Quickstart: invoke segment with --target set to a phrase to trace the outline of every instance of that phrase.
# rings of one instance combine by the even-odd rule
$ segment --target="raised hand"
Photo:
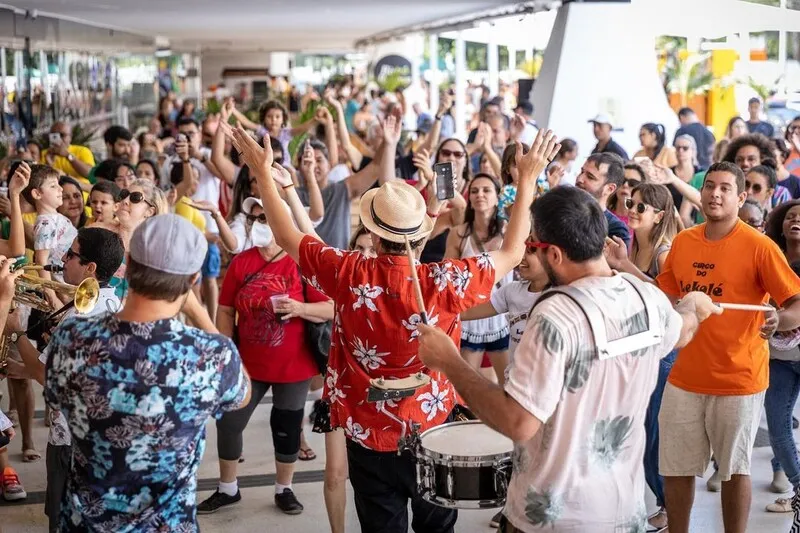
[[[522,144],[517,141],[515,159],[520,178],[520,182],[527,181],[535,181],[540,174],[553,159],[558,152],[561,145],[557,143],[557,139],[551,130],[539,130],[535,139],[528,153],[523,155]]]
[[[389,115],[383,122],[383,137],[385,142],[395,145],[399,143],[402,131],[402,121],[393,115]]]
[[[227,97],[224,101],[221,107],[220,112],[220,123],[228,124],[230,118],[235,108],[235,104],[232,97]]]
[[[517,138],[521,135],[525,128],[526,122],[524,117],[519,114],[515,114],[511,121],[510,128],[510,133],[513,138]]]
[[[13,272],[10,270],[14,260],[1,255],[0,256],[0,305],[8,306],[14,297],[16,290],[15,281],[25,270],[19,269]]]
[[[263,149],[239,124],[236,129],[232,131],[232,144],[241,155],[242,159],[251,171],[261,176],[270,176],[273,163],[273,152],[270,143],[269,135],[265,135],[263,139],[264,145]]]
[[[327,104],[335,105],[340,102],[336,98],[336,94],[334,89],[329,87],[330,88],[326,88],[323,94],[323,99]]]
[[[560,184],[561,180],[565,174],[565,170],[560,164],[556,163],[552,163],[547,169],[547,178],[549,185],[551,189],[556,187]]]
[[[318,122],[323,124],[327,124],[332,123],[333,119],[331,114],[327,108],[323,106],[319,106],[315,112],[315,118]]]
[[[293,184],[293,180],[291,175],[287,169],[274,162],[271,169],[271,174],[274,180],[279,186],[283,187],[287,187]]]
[[[612,269],[619,270],[628,258],[627,248],[624,242],[618,237],[610,238],[609,236],[605,240],[604,254],[609,265]]]
[[[309,141],[305,141],[301,162],[301,169],[306,179],[311,179],[314,175],[316,163],[315,154],[313,149]]]
[[[437,114],[441,116],[447,112],[451,108],[453,104],[453,97],[448,93],[450,92],[446,92],[440,96],[440,100]]]
[[[413,164],[418,170],[421,177],[428,181],[433,180],[434,174],[430,159],[430,153],[424,149],[414,153],[412,158]]]
[[[22,162],[17,168],[8,185],[10,195],[18,196],[28,185],[30,180],[31,170],[30,166],[26,162]]]
[[[493,132],[489,123],[481,122],[478,127],[478,133],[475,140],[477,140],[478,136],[481,140],[481,146],[484,151],[492,150]]]

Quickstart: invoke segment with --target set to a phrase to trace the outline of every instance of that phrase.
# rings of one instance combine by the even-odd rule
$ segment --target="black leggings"
[[[251,380],[252,392],[249,404],[241,409],[227,412],[216,421],[218,454],[220,459],[234,461],[241,457],[243,445],[243,433],[253,412],[271,386],[273,390],[273,405],[270,418],[270,424],[276,460],[282,463],[295,463],[300,447],[300,440],[305,403],[311,379],[300,382],[273,384],[261,381]]]

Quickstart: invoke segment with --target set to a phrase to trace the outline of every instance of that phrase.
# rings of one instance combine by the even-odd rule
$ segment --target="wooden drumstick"
[[[734,310],[763,312],[776,310],[773,307],[766,305],[736,304],[738,303],[717,303],[718,306],[724,309]]]
[[[412,250],[407,236],[404,236],[406,250],[410,265],[413,286],[420,313],[421,322],[426,325],[428,324],[428,320],[417,272],[415,263],[416,259]]]

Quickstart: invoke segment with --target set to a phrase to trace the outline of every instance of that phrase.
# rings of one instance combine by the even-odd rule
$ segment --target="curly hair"
[[[735,164],[736,155],[740,149],[746,146],[755,146],[759,151],[761,159],[760,164],[776,168],[776,163],[774,159],[773,148],[772,142],[766,136],[756,133],[754,134],[747,134],[731,140],[726,149],[723,161]]]
[[[769,214],[765,226],[765,234],[778,245],[781,250],[786,252],[787,246],[786,238],[783,233],[783,223],[788,213],[793,207],[800,206],[800,200],[793,200],[779,205],[772,210]]]

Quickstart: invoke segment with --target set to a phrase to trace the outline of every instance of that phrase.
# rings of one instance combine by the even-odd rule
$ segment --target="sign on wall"
[[[387,55],[380,59],[375,65],[373,70],[376,81],[382,85],[388,77],[393,75],[400,78],[402,85],[407,87],[411,82],[412,65],[409,59],[399,55]]]

